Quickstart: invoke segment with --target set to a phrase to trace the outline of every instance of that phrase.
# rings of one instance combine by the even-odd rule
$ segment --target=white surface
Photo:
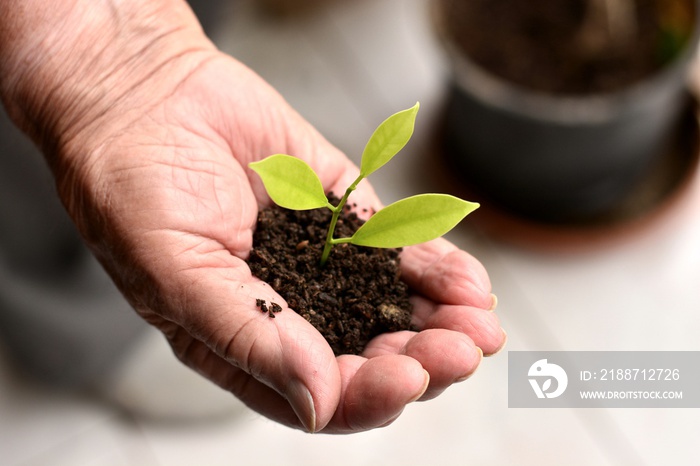
[[[451,239],[477,256],[487,267],[500,302],[498,312],[510,337],[506,351],[485,361],[472,379],[453,387],[436,400],[410,405],[398,421],[386,428],[352,436],[308,435],[279,426],[248,411],[231,421],[181,427],[154,425],[117,413],[89,399],[73,398],[26,386],[0,364],[0,465],[132,465],[255,464],[306,465],[460,465],[464,464],[517,465],[687,465],[700,463],[696,438],[700,428],[698,409],[546,410],[507,408],[507,350],[697,350],[700,328],[700,196],[696,189],[688,198],[683,217],[656,225],[631,238],[584,253],[556,254],[530,251],[494,242],[467,226],[449,234]],[[325,135],[357,160],[368,135],[383,118],[420,100],[422,105],[416,136],[404,153],[404,165],[393,163],[373,176],[373,183],[385,203],[423,190],[411,169],[428,152],[429,127],[439,105],[443,80],[442,65],[431,38],[425,15],[427,0],[356,0],[337,3],[330,9],[297,21],[273,22],[255,16],[242,0],[216,38],[223,49],[235,55],[265,77]]]

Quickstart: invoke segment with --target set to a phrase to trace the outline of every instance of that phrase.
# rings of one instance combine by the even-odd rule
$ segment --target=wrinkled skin
[[[404,250],[402,275],[414,290],[415,322],[423,331],[381,335],[372,341],[362,356],[335,356],[320,334],[300,316],[286,308],[272,320],[257,311],[255,298],[284,303],[271,287],[252,276],[245,260],[252,246],[252,234],[258,210],[270,204],[260,180],[246,165],[274,153],[289,153],[309,161],[328,190],[341,191],[357,177],[357,168],[291,108],[270,86],[239,62],[219,52],[203,37],[190,13],[180,6],[176,25],[134,52],[132,60],[102,60],[108,47],[96,51],[89,67],[76,62],[64,84],[45,101],[27,93],[31,84],[4,87],[4,99],[16,121],[42,145],[56,177],[59,194],[89,246],[138,313],[165,334],[178,358],[264,415],[283,424],[313,432],[351,433],[383,426],[394,420],[409,402],[434,398],[452,383],[469,378],[485,355],[501,349],[506,338],[492,309],[494,301],[488,276],[476,259],[442,239]],[[365,181],[352,196],[359,206],[378,208],[381,204]],[[68,16],[73,22],[81,10],[73,8]],[[85,60],[84,55],[70,55],[70,60]]]

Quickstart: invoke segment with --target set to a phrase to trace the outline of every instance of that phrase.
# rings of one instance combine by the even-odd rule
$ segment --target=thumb
[[[252,276],[247,266],[242,260],[229,256],[232,265],[214,270],[198,268],[177,274],[178,280],[160,294],[175,303],[188,303],[170,311],[174,319],[159,322],[179,358],[199,372],[225,389],[232,392],[253,409],[276,421],[313,432],[323,428],[333,416],[339,402],[341,387],[340,373],[333,352],[320,334],[304,319],[288,307],[285,301],[267,284]],[[274,318],[260,309],[259,300],[265,301],[267,307],[276,302],[283,310],[274,314]]]

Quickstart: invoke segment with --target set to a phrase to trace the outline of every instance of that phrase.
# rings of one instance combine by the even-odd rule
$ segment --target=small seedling
[[[298,158],[282,154],[273,155],[249,165],[261,178],[270,198],[281,207],[293,210],[306,210],[326,207],[333,212],[321,258],[321,266],[326,263],[333,245],[344,243],[381,248],[399,248],[429,241],[447,233],[467,215],[478,208],[479,204],[465,201],[453,196],[442,194],[422,194],[400,200],[382,209],[369,218],[351,237],[334,238],[334,232],[339,217],[350,195],[360,182],[392,159],[407,143],[412,136],[419,104],[392,115],[375,130],[363,151],[359,176],[347,189],[337,206],[333,206],[328,199],[319,178],[310,166]]]

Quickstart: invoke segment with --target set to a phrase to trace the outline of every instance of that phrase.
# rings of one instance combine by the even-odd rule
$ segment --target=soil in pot
[[[289,307],[306,319],[322,334],[336,354],[360,354],[371,339],[383,333],[414,329],[411,324],[411,308],[407,286],[400,278],[400,250],[367,248],[348,244],[334,245],[328,261],[322,268],[319,263],[331,215],[330,209],[294,211],[281,208],[275,205],[260,211],[253,240],[254,244],[247,263],[254,275],[268,283],[286,300]],[[363,222],[348,206],[336,226],[336,237],[351,236]],[[336,206],[339,199],[331,195],[328,200]]]
[[[548,224],[586,223],[611,211],[650,173],[672,135],[688,98],[684,90],[685,75],[697,38],[695,27],[697,0],[503,0],[495,3],[487,0],[439,0],[436,17],[454,72],[445,112],[444,156],[454,172],[472,189],[485,207],[491,204],[512,215]]]
[[[445,25],[459,47],[476,63],[493,74],[521,87],[557,94],[581,95],[617,91],[652,74],[674,58],[691,37],[695,16],[695,2],[691,0],[503,0],[496,2],[489,0],[444,0],[442,6],[445,10]]]

